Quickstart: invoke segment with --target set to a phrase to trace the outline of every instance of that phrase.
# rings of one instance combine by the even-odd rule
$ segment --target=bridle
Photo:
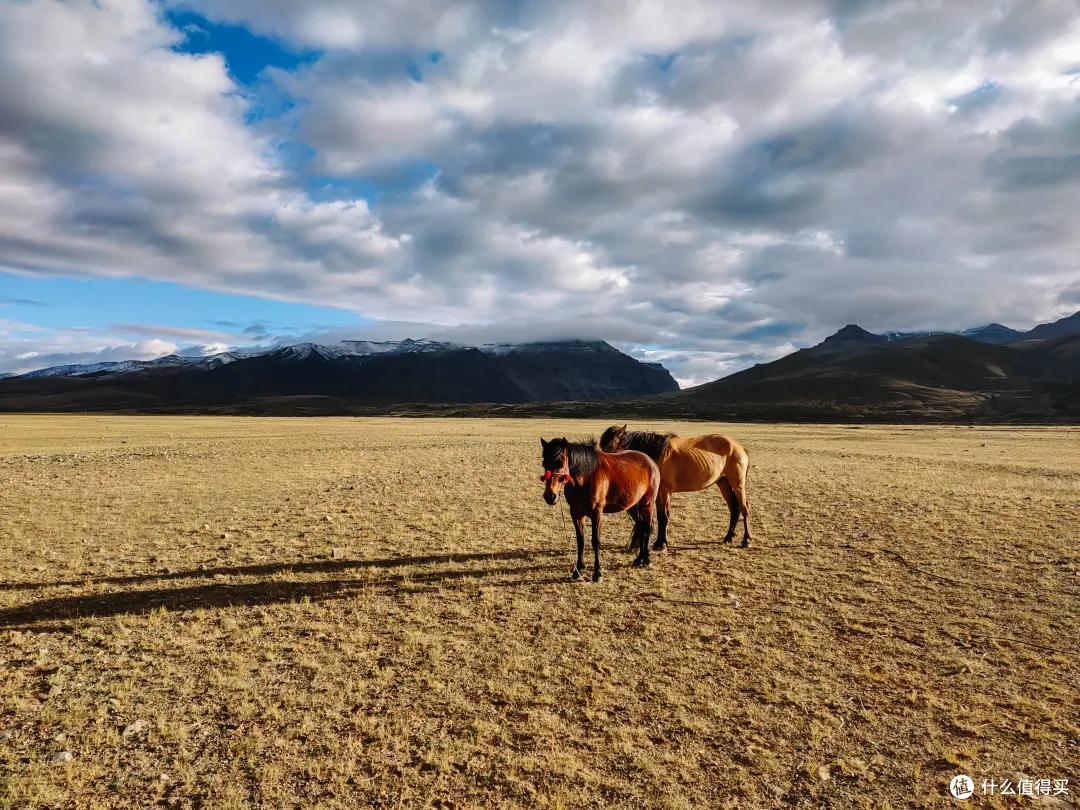
[[[540,478],[541,481],[548,481],[554,478],[556,482],[569,483],[572,479],[568,472],[557,472],[549,469],[545,469],[544,473]]]

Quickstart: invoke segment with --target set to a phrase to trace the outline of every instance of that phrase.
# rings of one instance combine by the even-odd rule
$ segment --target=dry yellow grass
[[[619,515],[605,525],[603,585],[566,583],[574,554],[571,528],[541,500],[538,436],[597,434],[604,424],[543,421],[2,416],[1,425],[0,597],[0,804],[8,806],[589,806],[949,806],[946,785],[951,775],[1069,778],[1074,797],[1080,790],[1078,747],[1080,435],[1076,430],[666,425],[683,433],[726,430],[747,444],[756,546],[748,551],[717,543],[728,523],[717,491],[676,496],[669,550],[644,571],[629,568],[629,522]]]

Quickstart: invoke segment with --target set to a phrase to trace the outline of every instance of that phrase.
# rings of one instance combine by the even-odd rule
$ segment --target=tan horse
[[[742,546],[748,547],[751,541],[747,492],[748,452],[736,441],[719,433],[684,439],[673,434],[630,431],[625,426],[610,426],[602,435],[600,445],[603,451],[637,450],[651,457],[659,466],[661,481],[657,504],[658,536],[652,548],[658,550],[664,548],[667,542],[666,533],[672,493],[699,491],[717,485],[727,504],[730,514],[729,528],[722,542],[731,543],[741,514],[744,531]]]

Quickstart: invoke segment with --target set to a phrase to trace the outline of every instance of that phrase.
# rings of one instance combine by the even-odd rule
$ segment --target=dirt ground
[[[646,571],[630,568],[629,519],[615,515],[604,524],[604,583],[567,583],[574,556],[572,526],[541,499],[539,437],[598,435],[606,424],[533,420],[0,416],[0,805],[14,807],[579,806],[674,807],[957,806],[946,791],[950,777],[1069,779],[1069,797],[1011,800],[1010,806],[1058,806],[1080,795],[1080,430],[675,424],[651,426],[684,433],[725,432],[743,441],[751,455],[752,549],[719,544],[728,520],[718,490],[675,496],[671,545]],[[967,805],[992,806],[1006,800],[977,794]]]

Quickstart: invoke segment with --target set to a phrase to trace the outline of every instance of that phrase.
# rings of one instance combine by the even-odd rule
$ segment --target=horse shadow
[[[46,582],[0,583],[0,591],[30,590],[69,586],[75,587],[100,584],[124,585],[152,581],[163,581],[224,576],[270,576],[282,573],[330,573],[362,569],[376,569],[487,561],[522,560],[565,554],[565,550],[511,550],[498,552],[454,553],[355,560],[320,560],[308,562],[279,562],[236,566],[204,567],[186,570]]]
[[[127,585],[149,582],[227,576],[274,576],[285,573],[330,573],[401,568],[455,563],[548,560],[528,565],[489,566],[391,574],[375,579],[338,578],[330,580],[271,579],[248,583],[211,583],[178,588],[163,587],[48,598],[0,609],[0,629],[72,631],[76,628],[64,622],[146,613],[163,608],[170,612],[280,604],[301,601],[321,602],[349,598],[360,593],[410,595],[449,589],[527,587],[561,582],[564,578],[553,575],[562,566],[553,561],[556,556],[565,557],[565,551],[539,550],[430,555],[359,560],[329,560],[195,569],[186,571],[86,579],[75,582],[55,582],[2,586],[0,590],[100,584]],[[496,578],[514,575],[518,578],[508,580]],[[536,577],[547,572],[551,577]]]

